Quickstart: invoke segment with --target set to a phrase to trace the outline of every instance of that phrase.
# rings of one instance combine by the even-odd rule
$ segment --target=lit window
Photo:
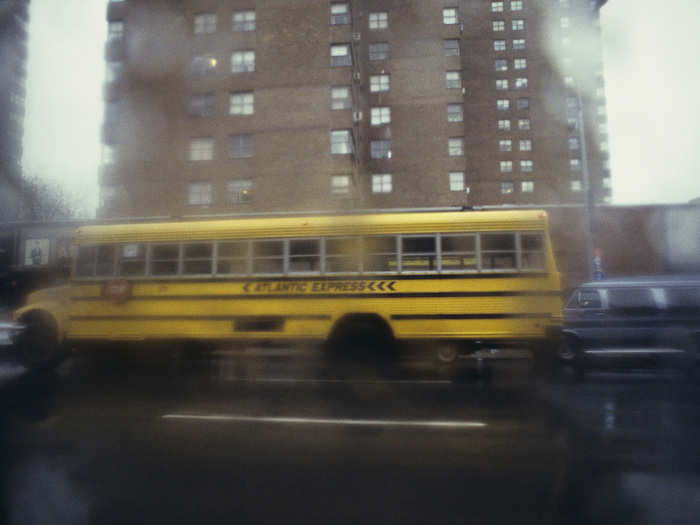
[[[524,193],[530,193],[534,192],[534,181],[522,181],[521,184],[521,192]]]
[[[526,89],[528,86],[528,78],[522,77],[520,77],[515,79],[515,89]]]
[[[187,203],[190,205],[207,205],[212,203],[212,185],[209,183],[192,183],[188,185]]]
[[[240,92],[230,94],[229,107],[229,115],[252,115],[254,112],[254,92]]]
[[[370,143],[370,157],[373,159],[391,159],[392,157],[391,140],[372,140]]]
[[[492,22],[492,28],[494,32],[501,32],[505,30],[505,21],[501,20],[497,20]]]
[[[516,101],[516,108],[517,110],[521,110],[528,109],[529,107],[529,99],[527,98],[518,98]]]
[[[444,54],[446,56],[460,56],[460,49],[459,40],[453,39],[443,40]]]
[[[369,13],[369,30],[386,29],[388,26],[388,12],[377,12],[375,13]]]
[[[513,170],[513,165],[512,161],[499,161],[499,165],[500,171],[501,173],[505,173],[512,172]]]
[[[118,82],[121,78],[123,70],[123,66],[122,62],[118,61],[106,61],[105,82],[108,83],[113,83]]]
[[[375,43],[369,43],[369,60],[374,61],[387,60],[389,57],[389,44],[385,42],[379,42]]]
[[[463,122],[463,104],[459,103],[453,104],[447,104],[447,118],[448,122]]]
[[[519,119],[518,122],[518,129],[521,130],[530,130],[531,126],[530,119]]]
[[[346,86],[335,86],[331,88],[331,110],[339,110],[350,109],[352,106],[351,94],[350,87]]]
[[[520,139],[519,144],[519,150],[522,151],[531,151],[532,149],[532,143],[531,139]]]
[[[499,72],[503,72],[508,70],[508,61],[505,59],[496,59],[494,63],[494,67],[495,71]]]
[[[569,132],[573,132],[577,130],[578,128],[578,120],[575,118],[571,118],[571,117],[567,119],[567,128]]]
[[[212,160],[214,153],[214,140],[211,138],[195,138],[190,140],[189,151],[189,160],[194,161],[199,161]]]
[[[578,150],[580,146],[578,137],[569,137],[568,142],[569,151],[570,150]]]
[[[512,141],[509,139],[503,139],[499,140],[499,151],[502,152],[510,152],[512,149]]]
[[[525,48],[525,39],[514,39],[513,42],[513,50],[524,50]]]
[[[526,69],[527,65],[527,60],[524,58],[518,58],[514,59],[514,69],[519,70]]]
[[[599,105],[597,108],[597,114],[600,116],[605,116],[606,114],[606,106],[602,105]]]
[[[389,91],[390,83],[389,75],[370,75],[370,92],[380,92]]]
[[[349,44],[332,44],[331,47],[331,66],[335,67],[352,66],[352,59]]]
[[[525,29],[525,23],[523,19],[514,19],[516,20],[512,20],[512,30],[515,31],[521,31]]]
[[[457,24],[458,22],[457,8],[452,7],[448,8],[443,8],[443,23],[447,25]]]
[[[504,4],[503,1],[495,1],[491,2],[491,11],[494,12],[503,12],[504,8]]]
[[[521,11],[523,8],[523,4],[522,0],[512,0],[510,4],[511,11]]]
[[[605,177],[602,179],[603,187],[603,188],[608,189],[612,189],[612,182],[610,177]]]
[[[198,117],[209,117],[213,115],[214,109],[214,96],[211,94],[196,94],[191,96],[190,101],[190,115]]]
[[[509,131],[511,128],[511,121],[509,120],[498,120],[498,130],[503,131]]]
[[[391,109],[388,107],[372,107],[370,115],[370,121],[371,125],[376,126],[385,124],[389,124],[391,121]]]
[[[350,130],[331,130],[331,154],[336,154],[340,155],[351,154],[353,151],[351,134]]]
[[[520,171],[523,172],[532,172],[533,170],[533,161],[529,160],[521,160],[520,163]]]
[[[460,192],[465,190],[465,177],[463,172],[449,172],[449,187],[450,191],[456,191]]]
[[[494,50],[495,51],[505,51],[506,49],[506,41],[504,40],[494,40],[493,44]]]
[[[603,169],[608,170],[610,170],[611,166],[610,163],[610,159],[605,159],[603,162]]]
[[[348,195],[350,188],[350,177],[346,175],[340,175],[336,176],[331,176],[331,194],[336,195]]]
[[[450,137],[448,140],[448,156],[464,156],[464,137]]]
[[[502,182],[501,185],[501,194],[513,194],[514,192],[514,184],[511,182]]]
[[[390,193],[392,190],[392,174],[373,174],[371,179],[372,185],[372,193]]]
[[[572,76],[568,76],[568,75],[564,77],[564,82],[565,86],[570,87],[574,87],[575,84],[574,79]]]
[[[192,60],[192,74],[195,76],[203,76],[210,75],[215,73],[218,60],[212,55],[208,54],[206,55],[202,55],[194,56]]]
[[[124,25],[122,21],[112,21],[108,23],[108,33],[107,40],[109,41],[122,40],[124,33]]]
[[[233,31],[238,32],[247,32],[256,30],[256,12],[253,10],[244,10],[242,11],[234,11],[232,17],[233,26],[232,27]]]
[[[462,87],[461,79],[461,73],[458,71],[448,71],[445,73],[446,87],[450,89],[457,89]]]
[[[115,160],[115,147],[107,144],[102,144],[102,151],[101,160],[103,165],[109,165],[114,164]]]
[[[245,203],[250,201],[252,186],[252,181],[248,180],[237,180],[231,181],[227,184],[227,195],[229,203]]]
[[[581,163],[580,159],[574,158],[576,159],[569,159],[570,169],[572,171],[580,171],[581,169]]]
[[[496,82],[496,90],[508,90],[509,86],[509,83],[507,79],[497,79]]]
[[[570,21],[568,17],[561,17],[560,21],[560,25],[562,29],[568,29],[570,26]]]
[[[350,24],[350,11],[348,3],[332,3],[330,6],[330,21],[331,25],[345,25]]]
[[[194,34],[210,34],[216,32],[217,26],[217,15],[214,13],[204,13],[202,14],[195,15],[194,20]]]
[[[244,51],[237,51],[232,54],[231,63],[231,73],[251,72],[255,71],[255,51],[251,50]]]
[[[607,124],[605,123],[599,123],[598,126],[598,130],[601,135],[607,134],[608,132]]]
[[[575,192],[579,192],[582,191],[582,184],[580,180],[575,180],[571,181],[571,191]]]
[[[239,158],[245,158],[252,157],[254,152],[253,136],[249,134],[240,134],[238,135],[230,135],[228,138],[228,151],[230,159]]]
[[[596,90],[596,97],[599,98],[604,98],[605,96],[605,89],[602,87],[597,87]]]
[[[510,108],[510,100],[508,99],[498,99],[497,102],[497,110],[502,111],[509,110]]]
[[[607,141],[601,141],[599,145],[599,147],[600,151],[605,152],[609,151],[608,150],[608,145]]]

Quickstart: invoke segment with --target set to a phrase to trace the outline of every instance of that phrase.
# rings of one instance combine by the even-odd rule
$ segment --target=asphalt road
[[[391,365],[348,363],[329,365],[312,352],[262,349],[218,354],[199,359],[149,358],[119,355],[70,357],[54,374],[27,374],[7,362],[0,370],[0,464],[3,516],[9,524],[214,523],[260,523],[581,524],[696,524],[700,518],[700,387],[670,371],[591,372],[583,381],[564,370],[546,378],[533,372],[529,359],[494,360],[492,377],[475,372],[473,361],[466,361],[457,373],[434,371],[427,363],[413,362]]]

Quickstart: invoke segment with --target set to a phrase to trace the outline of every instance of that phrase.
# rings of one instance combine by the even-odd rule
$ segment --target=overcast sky
[[[700,36],[697,26],[700,15],[700,2],[688,0],[666,0],[662,5],[656,0],[610,0],[601,11],[601,17],[614,203],[682,203],[700,196],[700,98],[695,94],[700,76],[700,63],[697,58]],[[104,55],[106,0],[31,0],[28,73],[23,165],[26,173],[39,175],[63,183],[91,216],[97,204],[97,176],[100,153],[101,99],[104,70]]]

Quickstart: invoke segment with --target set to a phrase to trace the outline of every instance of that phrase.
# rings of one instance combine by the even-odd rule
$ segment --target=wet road
[[[533,372],[529,359],[496,361],[492,378],[475,375],[471,361],[457,374],[437,374],[425,362],[379,367],[365,362],[330,366],[313,353],[266,349],[215,355],[200,359],[160,359],[147,362],[130,356],[72,357],[53,374],[19,376],[6,366],[0,374],[0,463],[2,470],[3,515],[10,524],[209,523],[603,523],[666,524],[697,523],[700,512],[700,387],[669,371],[631,372],[592,372],[582,382],[565,371],[545,378]]]

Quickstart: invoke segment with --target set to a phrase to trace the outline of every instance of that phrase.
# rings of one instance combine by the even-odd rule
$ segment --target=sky
[[[614,204],[679,203],[700,197],[700,98],[695,95],[700,75],[700,62],[696,57],[700,42],[697,24],[700,19],[700,2],[684,0],[610,0],[601,10],[601,21]],[[25,174],[40,176],[64,186],[84,216],[93,216],[98,200],[97,178],[100,155],[100,131],[102,119],[102,86],[104,75],[104,55],[106,0],[32,0],[30,10],[28,71],[23,164]]]

